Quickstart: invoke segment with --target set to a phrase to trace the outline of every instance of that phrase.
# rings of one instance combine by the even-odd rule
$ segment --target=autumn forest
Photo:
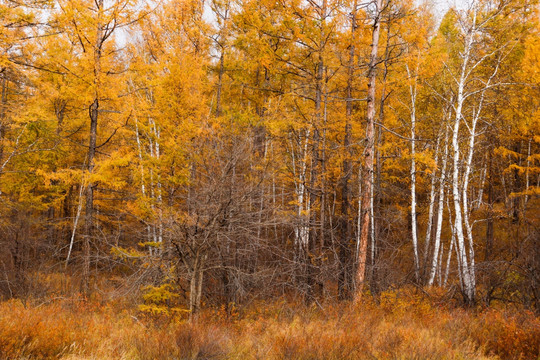
[[[452,6],[429,1],[383,0],[171,0],[139,2],[132,0],[0,0],[0,359],[535,359],[540,352],[540,8],[535,0],[468,0]]]

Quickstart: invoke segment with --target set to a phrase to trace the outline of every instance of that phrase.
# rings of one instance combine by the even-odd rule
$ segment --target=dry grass
[[[388,293],[383,295],[380,305],[367,300],[357,308],[347,305],[326,305],[324,309],[307,308],[284,302],[268,304],[260,303],[242,311],[232,319],[226,320],[222,310],[209,310],[202,314],[197,324],[193,325],[183,319],[149,319],[138,313],[136,307],[114,304],[101,305],[84,301],[66,300],[24,307],[21,302],[12,300],[0,304],[0,359],[281,359],[534,359],[538,358],[540,339],[540,319],[532,313],[506,309],[491,309],[477,312],[458,309],[439,308],[419,296],[406,296]]]

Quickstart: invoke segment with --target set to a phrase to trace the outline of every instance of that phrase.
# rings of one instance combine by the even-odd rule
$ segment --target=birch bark
[[[444,152],[442,158],[442,167],[441,172],[438,199],[438,208],[436,228],[434,243],[434,248],[433,255],[428,283],[429,286],[432,286],[435,278],[436,271],[438,267],[439,255],[439,250],[442,228],[444,208],[444,200],[446,181],[446,173],[448,153],[448,128],[445,129]],[[452,250],[451,248],[449,255],[450,256]]]

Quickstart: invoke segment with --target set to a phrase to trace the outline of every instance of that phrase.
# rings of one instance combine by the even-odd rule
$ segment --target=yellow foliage
[[[144,303],[139,305],[138,307],[141,312],[154,316],[182,315],[190,311],[181,306],[175,306],[174,300],[179,297],[174,288],[171,284],[166,283],[159,286],[147,286],[142,288],[143,296],[142,296]]]
[[[111,254],[116,257],[123,259],[139,259],[146,255],[141,252],[134,249],[127,249],[115,246],[114,245],[111,249]]]

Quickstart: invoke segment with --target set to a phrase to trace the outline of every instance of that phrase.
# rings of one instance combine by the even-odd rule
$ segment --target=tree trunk
[[[410,169],[411,185],[411,233],[413,248],[415,281],[419,282],[419,266],[418,247],[417,226],[416,203],[416,161],[415,157],[416,117],[416,74],[414,74],[415,78],[415,83],[409,85],[411,105],[410,111],[411,129],[411,165]],[[406,66],[407,72],[410,79],[411,74],[407,65]]]
[[[352,173],[351,156],[352,158],[351,147],[351,122],[353,107],[353,90],[354,68],[355,45],[354,44],[356,36],[356,13],[357,3],[354,1],[351,13],[351,41],[349,46],[348,73],[346,95],[346,122],[344,132],[344,148],[343,173],[341,191],[341,197],[340,236],[340,240],[338,243],[339,248],[340,268],[338,283],[338,295],[339,299],[344,300],[349,296],[347,292],[350,287],[348,274],[350,261],[350,246],[351,228],[349,220],[350,202],[350,178]]]
[[[494,215],[493,206],[494,202],[493,169],[493,144],[490,143],[488,153],[488,173],[487,177],[488,187],[487,196],[488,194],[487,203],[487,218],[485,248],[484,262],[489,262],[491,259],[494,237]]]
[[[93,194],[95,185],[90,179],[89,181],[86,190],[85,224],[85,232],[83,240],[83,262],[82,285],[82,291],[85,295],[89,294],[90,261],[90,243],[93,236],[94,218]],[[89,148],[87,158],[87,170],[90,178],[91,178],[94,168],[94,161],[96,148],[97,130],[98,119],[99,101],[97,96],[89,109],[90,115],[90,133]]]
[[[8,84],[6,70],[3,70],[1,74],[2,76],[2,87],[0,101],[0,163],[3,159],[3,154],[4,150],[3,141],[5,133],[5,129],[7,117],[7,106],[8,88]]]
[[[429,200],[428,217],[428,221],[427,225],[422,258],[422,278],[425,280],[428,263],[428,256],[432,235],[433,220],[434,214],[435,202],[436,180],[437,178],[435,170],[431,175],[431,182]],[[435,152],[435,164],[438,165],[439,163],[440,133],[439,133],[437,137],[437,142]]]
[[[217,117],[221,116],[222,110],[221,106],[222,100],[221,102],[222,94],[222,85],[224,70],[224,50],[222,47],[219,61],[218,82],[217,86],[216,103],[216,108],[215,112],[216,116]]]
[[[380,29],[380,13],[382,9],[382,0],[376,0],[375,5],[376,5],[372,37],[372,46],[368,70],[368,82],[367,105],[366,122],[367,120],[366,137],[366,144],[364,166],[365,170],[363,176],[363,188],[361,208],[361,223],[362,223],[358,254],[356,276],[356,280],[355,301],[359,301],[362,295],[364,282],[367,256],[367,248],[370,220],[370,209],[372,189],[371,176],[373,171],[374,149],[374,128],[375,106],[375,95],[377,58]]]
[[[475,287],[474,280],[471,276],[467,254],[463,226],[462,188],[460,185],[461,172],[460,167],[460,154],[459,133],[460,125],[462,121],[462,111],[465,98],[464,89],[468,76],[468,66],[474,35],[476,32],[473,24],[473,28],[468,32],[466,36],[460,75],[458,83],[458,90],[455,108],[455,116],[452,137],[453,158],[452,179],[452,191],[455,215],[455,222],[454,227],[456,239],[460,277],[462,281],[462,290],[465,302],[471,305],[475,300]]]
[[[102,25],[98,18],[96,42],[94,49],[94,101],[89,107],[90,128],[89,137],[89,142],[87,158],[87,168],[89,179],[86,191],[85,222],[85,232],[83,240],[83,261],[82,284],[82,291],[85,295],[89,295],[90,265],[90,243],[94,234],[94,190],[95,184],[91,179],[94,170],[97,138],[97,133],[99,110],[99,98],[101,67],[102,46],[104,41]],[[97,0],[95,4],[97,8],[97,16],[100,17],[103,9],[103,0]]]
[[[196,252],[194,262],[192,266],[190,284],[190,321],[196,321],[201,308],[202,288],[203,279],[204,271],[203,267],[206,259],[206,255],[202,255],[198,252]]]
[[[438,264],[439,260],[439,249],[442,229],[444,209],[444,203],[446,180],[446,174],[448,151],[448,129],[445,129],[445,137],[444,152],[442,158],[442,167],[441,171],[438,198],[438,211],[437,216],[436,231],[435,235],[433,256],[429,275],[428,286],[432,286],[435,278],[436,272],[440,265]],[[452,249],[450,249],[449,256],[450,256]]]

